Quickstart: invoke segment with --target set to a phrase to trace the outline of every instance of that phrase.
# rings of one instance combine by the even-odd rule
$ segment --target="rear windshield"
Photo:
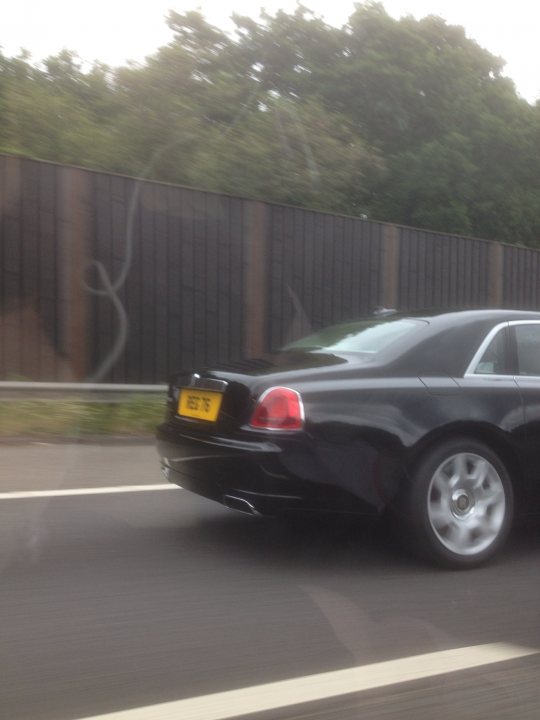
[[[332,326],[287,345],[284,350],[293,350],[341,352],[354,352],[372,354],[379,352],[425,323],[425,321],[410,319],[359,321]]]

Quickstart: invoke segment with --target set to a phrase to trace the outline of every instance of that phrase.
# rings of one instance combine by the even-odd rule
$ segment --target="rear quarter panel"
[[[351,379],[296,383],[295,388],[303,395],[306,417],[306,430],[314,440],[321,468],[332,474],[333,481],[348,489],[356,488],[362,475],[372,478],[372,483],[360,483],[372,489],[373,497],[367,498],[381,507],[395,496],[411,465],[429,447],[446,436],[462,434],[477,437],[489,437],[493,443],[505,443],[519,458],[524,426],[522,403],[517,386],[510,377],[494,384],[477,377],[457,382],[446,377],[430,378],[427,383],[416,377]]]

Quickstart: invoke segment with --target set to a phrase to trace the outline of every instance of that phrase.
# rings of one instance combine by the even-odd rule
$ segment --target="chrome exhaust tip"
[[[228,508],[234,510],[247,514],[254,516],[261,515],[252,504],[248,501],[243,498],[231,495],[224,495],[222,499],[222,503]]]

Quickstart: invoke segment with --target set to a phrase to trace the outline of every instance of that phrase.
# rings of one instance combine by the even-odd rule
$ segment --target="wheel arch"
[[[410,476],[415,467],[424,457],[430,451],[440,443],[460,438],[478,441],[487,446],[500,460],[508,472],[516,500],[521,500],[525,492],[525,484],[523,470],[520,460],[506,433],[488,424],[471,422],[469,423],[459,423],[436,429],[423,438],[410,449],[406,464],[406,476]]]

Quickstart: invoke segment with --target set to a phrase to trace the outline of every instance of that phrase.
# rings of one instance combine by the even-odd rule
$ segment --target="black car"
[[[299,509],[378,514],[389,509],[419,550],[438,563],[456,567],[475,566],[493,555],[505,540],[515,514],[539,511],[540,499],[540,313],[497,310],[481,310],[417,316],[385,316],[333,326],[291,344],[269,358],[225,364],[210,370],[179,374],[169,385],[167,419],[158,429],[158,446],[164,472],[171,482],[237,510],[268,516]]]

